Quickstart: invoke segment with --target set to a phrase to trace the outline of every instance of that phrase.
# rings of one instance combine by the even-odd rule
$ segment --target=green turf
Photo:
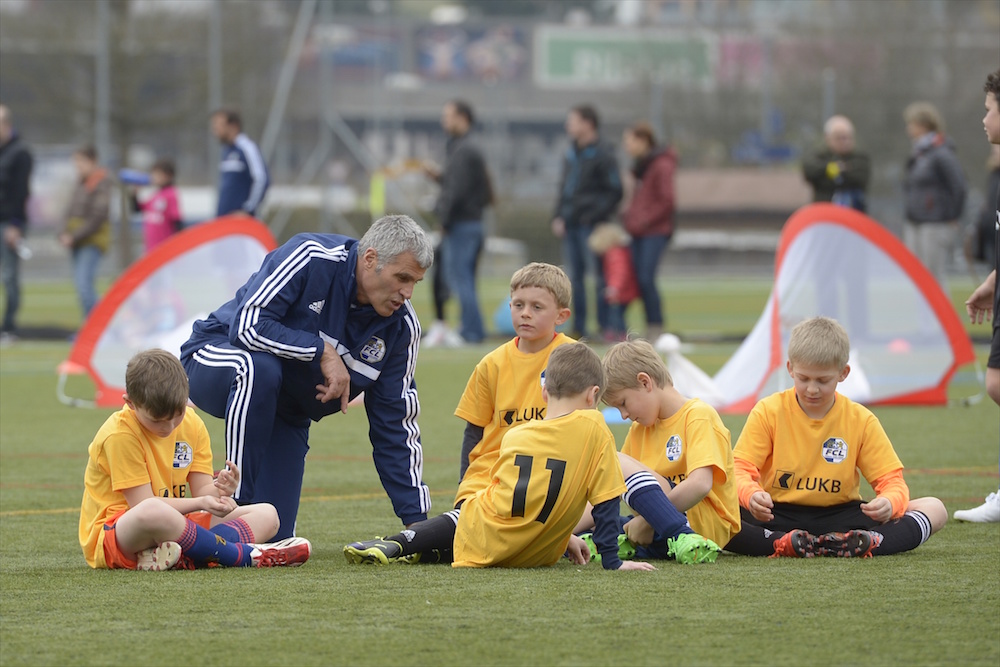
[[[298,532],[312,540],[315,550],[309,564],[297,569],[139,573],[90,571],[75,538],[87,443],[110,411],[68,408],[55,401],[55,366],[68,354],[69,344],[23,341],[0,353],[0,665],[138,664],[313,665],[371,663],[401,665],[581,665],[712,664],[811,665],[815,664],[998,665],[1000,656],[996,611],[1000,602],[1000,527],[950,523],[925,545],[908,554],[869,560],[761,560],[724,554],[715,565],[687,566],[665,563],[654,573],[614,573],[564,563],[546,570],[455,571],[443,566],[347,566],[340,550],[345,543],[396,530],[397,524],[371,462],[364,409],[329,418],[313,427]],[[951,510],[976,504],[997,485],[997,407],[985,400],[970,407],[876,409],[906,466],[912,496],[938,495]],[[418,366],[426,481],[432,489],[436,513],[449,507],[457,482],[457,457],[463,424],[451,414],[473,365],[490,347],[485,345],[457,351],[423,349]],[[676,330],[708,335],[746,333],[758,316],[769,288],[767,280],[672,281],[666,296]],[[69,285],[49,284],[27,290],[27,323],[68,322]],[[725,361],[735,343],[697,344],[688,356],[710,373]],[[973,373],[959,374],[951,392],[957,397],[976,393]],[[484,301],[490,309],[503,299],[503,281],[489,281]],[[223,453],[221,421],[208,417],[217,461]],[[415,302],[426,322],[427,304],[420,286]],[[77,378],[68,389],[82,396],[90,387]],[[736,437],[744,417],[724,417]],[[626,427],[613,427],[620,442]]]

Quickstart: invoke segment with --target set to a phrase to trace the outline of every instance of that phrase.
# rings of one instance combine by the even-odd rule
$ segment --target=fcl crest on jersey
[[[682,442],[679,436],[675,434],[668,439],[665,446],[665,455],[668,460],[672,462],[676,461],[682,456]]]
[[[177,441],[175,444],[175,448],[173,464],[173,468],[178,469],[188,468],[191,465],[193,456],[193,449],[186,441]]]
[[[386,346],[383,340],[377,337],[372,337],[364,346],[360,353],[361,358],[366,362],[371,363],[375,363],[382,360],[386,351]]]
[[[822,450],[823,459],[829,463],[840,463],[846,458],[848,451],[848,445],[842,438],[829,438],[823,443]]]

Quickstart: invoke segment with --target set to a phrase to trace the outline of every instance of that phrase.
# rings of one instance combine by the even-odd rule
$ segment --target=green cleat
[[[378,538],[373,540],[352,543],[344,547],[343,551],[348,563],[359,564],[387,565],[400,559],[402,555],[402,547],[398,542]]]
[[[636,549],[633,543],[630,542],[625,534],[618,534],[618,555],[621,560],[633,560],[636,555]],[[591,556],[589,561],[601,564],[602,558],[594,541],[592,533],[585,533],[580,535],[589,548]]]
[[[691,533],[683,533],[673,538],[668,538],[667,542],[668,548],[668,557],[672,557],[679,563],[686,564],[709,563],[715,562],[721,549],[716,543],[697,534]]]

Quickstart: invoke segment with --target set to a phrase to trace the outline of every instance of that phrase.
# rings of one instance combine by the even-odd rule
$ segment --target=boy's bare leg
[[[185,530],[186,520],[182,514],[157,498],[149,498],[124,513],[115,524],[115,535],[119,548],[126,553],[132,555],[166,541],[177,541]]]
[[[948,522],[948,513],[942,501],[934,497],[924,497],[916,499],[911,499],[906,511],[918,511],[923,513],[930,521],[932,534],[941,529]]]

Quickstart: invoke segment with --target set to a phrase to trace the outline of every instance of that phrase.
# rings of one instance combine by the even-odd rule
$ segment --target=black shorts
[[[853,501],[848,503],[826,507],[816,507],[785,503],[775,503],[772,511],[775,519],[765,523],[754,518],[749,511],[741,507],[741,518],[743,523],[783,532],[787,532],[796,529],[803,529],[815,535],[819,535],[831,532],[843,532],[856,529],[867,530],[873,529],[880,524],[863,513],[860,509],[861,501]]]
[[[1000,369],[1000,325],[995,325],[993,328],[993,333],[989,357],[987,363],[987,368]],[[1000,318],[997,318],[997,322],[1000,323]]]

